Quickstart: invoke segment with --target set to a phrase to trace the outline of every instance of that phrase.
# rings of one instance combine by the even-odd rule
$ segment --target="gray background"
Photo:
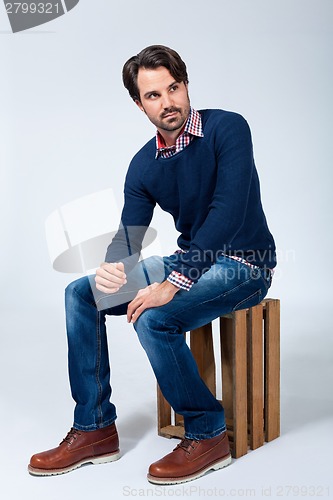
[[[189,69],[191,104],[196,108],[224,108],[242,113],[251,125],[256,161],[261,181],[265,211],[279,250],[279,267],[269,296],[281,298],[282,316],[281,344],[282,438],[236,461],[233,466],[188,485],[193,499],[213,488],[224,488],[226,496],[233,489],[254,489],[256,497],[263,497],[262,488],[271,488],[271,496],[276,496],[280,485],[285,497],[287,485],[323,487],[324,496],[332,485],[329,473],[332,442],[332,317],[331,313],[332,183],[332,61],[333,3],[328,0],[220,0],[165,2],[148,0],[119,2],[81,0],[74,10],[46,25],[13,35],[4,8],[0,12],[0,124],[1,324],[1,478],[0,488],[8,498],[50,499],[89,498],[94,494],[118,498],[138,494],[140,487],[147,496],[146,470],[149,464],[171,450],[176,442],[156,437],[155,382],[150,367],[133,331],[122,317],[110,322],[109,340],[115,400],[124,456],[119,462],[102,467],[87,467],[62,477],[38,479],[27,476],[26,466],[31,454],[57,445],[71,425],[73,406],[68,387],[63,302],[63,287],[79,275],[55,273],[49,261],[44,230],[45,219],[56,208],[79,197],[111,187],[121,208],[124,175],[131,157],[154,133],[153,127],[131,101],[122,86],[121,71],[124,61],[147,45],[159,42],[173,47],[182,55]],[[157,211],[154,220],[164,253],[174,250],[176,236],[170,217]],[[176,487],[166,495],[180,495]],[[153,490],[153,497],[164,493]]]

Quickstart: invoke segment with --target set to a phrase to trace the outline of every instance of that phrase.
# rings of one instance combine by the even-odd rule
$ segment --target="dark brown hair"
[[[124,65],[122,74],[124,86],[128,91],[133,100],[137,100],[140,101],[140,95],[137,83],[138,72],[140,68],[151,69],[155,69],[162,66],[168,69],[173,78],[179,83],[181,82],[188,83],[187,67],[177,52],[172,49],[162,45],[153,45],[144,49],[136,55],[130,58]]]

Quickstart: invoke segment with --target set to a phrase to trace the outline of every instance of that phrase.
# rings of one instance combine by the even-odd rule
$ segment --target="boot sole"
[[[167,485],[178,484],[194,480],[201,477],[211,470],[218,470],[223,468],[229,465],[232,460],[231,455],[229,455],[220,460],[215,462],[209,465],[194,473],[187,476],[177,477],[169,477],[167,478],[157,477],[147,474],[148,481],[154,484],[163,485]]]
[[[80,461],[76,463],[64,468],[54,469],[43,469],[35,468],[28,464],[28,471],[31,475],[38,476],[53,476],[67,473],[72,471],[86,464],[91,464],[95,465],[99,464],[103,464],[115,461],[119,459],[121,455],[119,450],[110,454],[109,454],[91,458],[87,458]]]

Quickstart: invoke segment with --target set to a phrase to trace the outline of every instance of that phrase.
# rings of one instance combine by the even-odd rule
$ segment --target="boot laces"
[[[197,440],[195,440],[187,438],[183,438],[180,443],[176,446],[175,450],[179,448],[183,449],[186,453],[191,453],[191,450],[196,448],[194,444],[200,442]]]
[[[67,442],[68,444],[72,444],[74,440],[76,440],[79,435],[80,437],[81,433],[81,432],[76,429],[72,428],[70,430],[60,444]]]

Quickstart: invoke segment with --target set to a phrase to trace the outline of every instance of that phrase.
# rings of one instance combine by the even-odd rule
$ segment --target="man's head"
[[[139,69],[142,68],[152,70],[162,67],[166,68],[176,82],[181,83],[188,84],[188,78],[186,66],[185,64],[177,52],[172,49],[162,45],[153,45],[144,49],[136,55],[130,58],[125,64],[123,68],[123,82],[125,87],[134,101],[141,101],[139,88],[138,87],[138,77]]]
[[[144,49],[138,54],[130,58],[125,64],[123,70],[123,82],[133,100],[163,135],[165,139],[171,139],[171,143],[182,128],[188,117],[190,108],[190,103],[188,93],[188,79],[186,66],[176,51],[161,45],[154,45]]]

